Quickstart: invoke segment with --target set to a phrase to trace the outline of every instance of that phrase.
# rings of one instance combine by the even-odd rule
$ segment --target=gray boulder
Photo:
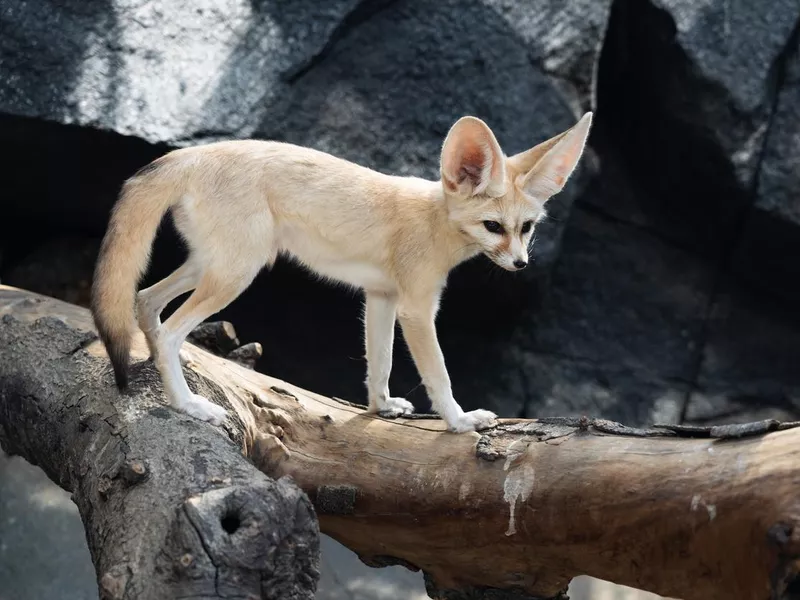
[[[496,0],[390,2],[385,0],[338,0],[326,3],[231,0],[165,4],[122,0],[92,3],[35,0],[8,6],[0,16],[4,36],[0,40],[0,112],[96,128],[175,146],[217,139],[255,136],[290,139],[339,153],[381,169],[434,176],[441,138],[455,119],[468,112],[488,119],[510,152],[521,150],[571,124],[589,106],[594,72],[611,1],[570,0],[558,6],[542,0],[527,5]]]
[[[774,294],[797,302],[800,298],[800,281],[797,258],[800,254],[800,236],[797,229],[800,224],[800,54],[797,29],[782,61],[775,65],[774,78],[777,96],[760,165],[753,207],[749,213],[735,252],[733,266],[737,273]]]
[[[604,125],[613,141],[605,152],[626,163],[631,181],[638,189],[632,198],[622,195],[602,207],[616,218],[656,231],[679,245],[718,261],[731,252],[754,200],[753,192],[780,85],[779,76],[789,48],[796,47],[795,27],[800,17],[800,5],[795,0],[694,2],[690,0],[620,0],[615,3],[601,63],[598,90],[600,111],[607,111]]]
[[[800,4],[795,0],[771,0],[767,2],[755,2],[744,0],[697,2],[693,0],[651,0],[653,5],[667,13],[675,24],[675,41],[691,67],[679,81],[663,76],[664,98],[673,114],[714,139],[733,166],[738,179],[745,188],[752,187],[776,99],[775,70],[779,67],[800,17]]]

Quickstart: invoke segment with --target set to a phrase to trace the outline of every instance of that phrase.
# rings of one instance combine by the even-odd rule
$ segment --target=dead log
[[[243,454],[244,425],[237,420],[223,429],[207,427],[178,416],[158,402],[152,368],[139,373],[131,396],[119,396],[110,385],[103,366],[93,354],[96,336],[88,326],[86,309],[0,286],[0,448],[41,467],[54,482],[72,493],[83,521],[103,600],[140,599],[268,598],[274,600],[313,598],[318,576],[319,529],[309,498],[287,478],[274,481],[254,467]],[[206,389],[215,385],[194,378],[194,383]],[[217,388],[215,397],[225,403],[224,396]]]
[[[42,466],[52,479],[74,493],[83,517],[101,586],[110,598],[147,598],[147,578],[164,582],[162,597],[223,597],[231,585],[258,598],[306,597],[313,584],[315,547],[312,511],[289,481],[269,479],[289,475],[313,502],[321,530],[349,547],[371,566],[398,564],[423,571],[432,598],[558,598],[575,575],[586,574],[683,600],[775,600],[794,587],[800,559],[800,428],[772,421],[727,428],[629,428],[605,421],[585,419],[502,420],[496,428],[475,434],[449,434],[437,418],[410,418],[391,421],[367,414],[359,406],[308,392],[187,344],[189,386],[227,407],[232,415],[221,429],[175,413],[163,405],[162,388],[141,337],[135,343],[131,396],[119,396],[87,310],[11,288],[0,286],[0,446]],[[265,582],[275,581],[296,595],[277,593]],[[230,509],[237,518],[226,522]]]

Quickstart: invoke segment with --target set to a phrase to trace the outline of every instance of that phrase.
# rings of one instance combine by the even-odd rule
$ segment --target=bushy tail
[[[148,266],[152,244],[164,214],[180,197],[179,191],[169,177],[158,178],[159,173],[164,170],[162,158],[147,166],[124,184],[120,197],[112,213],[107,231],[102,243],[94,275],[91,304],[94,321],[112,363],[117,386],[121,391],[127,387],[131,339],[135,324],[135,303],[138,284]]]

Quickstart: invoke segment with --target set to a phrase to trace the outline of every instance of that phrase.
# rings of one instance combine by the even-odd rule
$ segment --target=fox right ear
[[[520,163],[536,161],[527,167],[531,170],[518,177],[516,183],[529,195],[541,201],[545,201],[562,190],[566,182],[574,170],[584,150],[591,126],[593,116],[592,112],[587,112],[572,128],[532,149],[529,156],[513,157],[509,160],[516,160]],[[544,151],[539,156],[537,149]]]
[[[453,125],[444,141],[441,158],[441,175],[443,184],[448,191],[465,196],[472,196],[484,193],[494,197],[505,194],[505,167],[503,153],[493,133],[483,121],[475,117],[466,116],[460,119]]]

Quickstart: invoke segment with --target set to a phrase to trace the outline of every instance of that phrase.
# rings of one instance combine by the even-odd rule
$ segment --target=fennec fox
[[[525,268],[534,225],[544,216],[544,203],[562,189],[582,155],[593,115],[588,112],[570,129],[520,154],[506,158],[490,128],[477,117],[463,117],[452,126],[442,146],[440,181],[386,175],[315,150],[279,142],[247,140],[222,142],[173,151],[149,164],[125,183],[101,247],[93,285],[92,313],[112,363],[118,388],[125,389],[134,322],[142,329],[172,407],[218,426],[226,416],[225,409],[190,391],[182,373],[179,351],[186,336],[205,319],[223,309],[246,289],[263,267],[272,265],[279,254],[287,254],[319,276],[361,288],[365,294],[365,340],[369,411],[394,416],[412,413],[413,405],[404,399],[390,397],[388,386],[396,317],[433,406],[452,432],[465,432],[488,427],[497,416],[483,409],[465,413],[453,397],[450,380],[435,332],[435,318],[450,269],[481,252],[508,272]],[[161,219],[169,208],[190,252],[187,261],[167,278],[136,294],[137,284],[147,268],[151,247]],[[191,295],[162,325],[159,315],[171,300],[194,289]]]

